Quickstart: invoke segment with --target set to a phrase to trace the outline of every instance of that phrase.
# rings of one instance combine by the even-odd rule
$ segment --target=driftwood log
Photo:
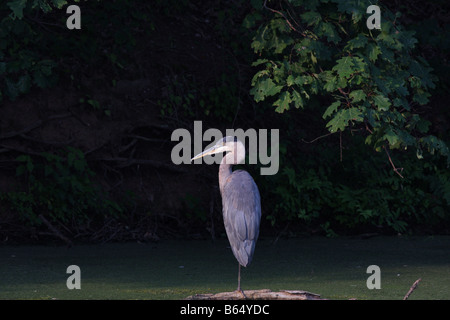
[[[269,289],[263,289],[259,290],[244,290],[245,297],[241,292],[237,291],[216,293],[216,294],[208,293],[210,294],[198,294],[187,297],[186,300],[241,300],[245,299],[252,300],[326,300],[328,299],[321,298],[319,294],[312,293],[307,291],[297,290],[281,290],[277,292],[274,292]],[[419,283],[422,279],[420,278],[415,281],[403,299],[403,300],[407,300],[411,294],[417,287]]]
[[[283,290],[276,292],[274,292],[269,289],[263,289],[259,290],[244,290],[245,298],[241,292],[236,291],[230,292],[224,292],[213,294],[198,294],[187,297],[186,300],[240,300],[244,299],[255,300],[325,300],[317,294],[305,291],[297,290]]]

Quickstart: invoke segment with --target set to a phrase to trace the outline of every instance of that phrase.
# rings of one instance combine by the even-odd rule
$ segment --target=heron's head
[[[201,153],[192,158],[191,161],[201,158],[207,155],[217,154],[218,153],[229,152],[227,156],[231,157],[226,163],[232,164],[236,164],[242,162],[245,158],[245,149],[241,141],[239,141],[236,137],[232,136],[227,136],[215,142],[217,143],[212,147],[207,149]]]

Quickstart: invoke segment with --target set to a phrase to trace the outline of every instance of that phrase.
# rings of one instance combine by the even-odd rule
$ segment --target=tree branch
[[[61,239],[69,245],[67,246],[71,247],[73,244],[71,240],[66,237],[55,227],[41,214],[38,216],[41,221],[52,231],[53,235],[54,235]]]
[[[404,178],[398,170],[403,171],[403,168],[397,168],[394,164],[386,147],[387,146],[383,146],[384,149],[388,157],[388,159],[395,173],[399,175],[402,178]]]
[[[395,173],[399,175],[401,178],[405,178],[401,175],[400,171],[403,171],[403,168],[397,168],[394,164],[388,151],[386,147],[387,146],[383,146],[383,148],[385,151],[388,157],[388,159]],[[365,122],[365,126],[367,131],[371,134],[373,134],[373,131],[368,127],[367,122]]]
[[[104,157],[100,158],[93,158],[89,160],[96,161],[107,161],[118,162],[117,166],[118,168],[122,168],[127,167],[133,165],[147,165],[152,166],[158,168],[163,168],[168,170],[171,171],[179,173],[185,173],[186,171],[169,164],[163,162],[151,160],[143,159],[139,159],[120,157]]]
[[[270,8],[266,6],[267,0],[264,1],[263,7],[270,11],[278,14],[282,16],[285,20],[289,26],[292,30],[299,33],[303,36],[306,37],[306,35],[304,33],[297,30],[286,17],[283,13],[277,10]]]
[[[407,293],[404,297],[403,300],[407,300],[411,294],[417,287],[419,283],[421,280],[421,278],[419,278],[419,279],[415,281]]]
[[[39,127],[44,123],[51,120],[67,118],[67,117],[71,117],[73,115],[70,113],[66,113],[64,114],[56,115],[48,117],[48,118],[43,120],[39,120],[29,126],[22,129],[22,130],[10,132],[3,135],[0,135],[0,140],[2,140],[22,135],[34,129]]]
[[[318,137],[310,141],[307,141],[302,138],[302,140],[301,138],[302,142],[307,143],[309,144],[314,142],[322,138],[324,138],[333,134],[337,133],[338,131],[334,132],[331,132],[324,135]]]

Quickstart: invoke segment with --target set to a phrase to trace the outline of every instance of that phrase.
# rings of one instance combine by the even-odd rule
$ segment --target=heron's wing
[[[246,266],[251,262],[259,232],[261,213],[260,195],[256,184],[250,175],[245,171],[237,170],[230,175],[224,185],[222,193],[223,212],[224,222],[228,238],[230,242],[234,255],[241,265]]]

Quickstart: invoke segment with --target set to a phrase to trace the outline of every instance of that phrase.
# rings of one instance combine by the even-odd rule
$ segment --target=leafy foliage
[[[369,1],[319,0],[227,2],[219,1],[207,6],[194,1],[85,1],[80,4],[83,11],[83,30],[67,33],[64,6],[73,2],[62,0],[8,0],[0,3],[0,98],[11,100],[56,84],[73,88],[80,94],[77,106],[71,106],[70,113],[85,122],[82,112],[95,111],[108,117],[96,117],[102,121],[121,121],[137,111],[159,121],[186,127],[194,120],[206,120],[211,127],[227,128],[231,127],[280,128],[280,172],[275,176],[261,177],[254,166],[244,166],[257,181],[263,201],[263,213],[276,229],[288,223],[308,232],[323,232],[330,235],[377,230],[390,233],[414,230],[443,230],[442,225],[449,224],[450,178],[442,159],[448,158],[448,130],[435,130],[433,117],[449,115],[445,104],[438,113],[428,100],[436,99],[438,89],[448,97],[447,70],[442,53],[450,47],[445,27],[438,22],[425,20],[403,28],[399,13],[393,14],[381,5],[382,30],[368,31],[365,23]],[[18,183],[15,189],[0,195],[1,207],[16,214],[29,225],[38,225],[40,213],[56,225],[70,228],[70,224],[88,223],[93,219],[115,216],[124,210],[112,198],[113,193],[123,202],[124,193],[121,187],[154,175],[145,165],[134,171],[127,164],[95,159],[95,165],[89,165],[80,150],[71,148],[58,150],[52,145],[42,144],[22,156],[17,153],[28,149],[2,149],[2,163],[16,163],[17,168],[3,166],[2,173],[16,169]],[[141,226],[140,235],[168,224],[162,199],[142,193],[144,205],[133,203],[126,215],[126,223],[119,222],[116,231],[132,224]],[[98,153],[110,153],[120,159],[153,150],[149,145],[141,146],[139,140],[149,133],[165,140],[163,131],[138,128],[126,132],[127,136],[112,134],[115,143],[107,143]],[[194,193],[181,196],[183,208],[177,212],[178,229],[190,224],[201,230],[209,223],[210,203]],[[136,95],[120,93],[121,80],[150,83],[149,90]],[[110,172],[102,175],[116,187],[110,196],[97,186],[94,173],[100,166]],[[390,150],[393,162],[403,167],[404,179],[400,179],[392,170],[384,151]],[[303,137],[322,137],[309,145],[301,142]],[[165,197],[175,203],[178,192],[168,192]],[[109,95],[114,92],[114,105],[101,97]],[[39,138],[39,132],[34,128],[27,138]],[[194,38],[196,50],[186,46]],[[19,143],[33,143],[15,135]],[[22,128],[13,125],[9,128],[21,133]],[[206,46],[197,48],[197,40]],[[220,213],[220,204],[213,208]],[[423,43],[430,51],[423,51]],[[53,110],[42,110],[41,115]],[[444,116],[443,126],[448,127]]]
[[[253,98],[262,107],[271,106],[274,111],[284,115],[284,130],[287,137],[302,135],[309,128],[323,126],[330,134],[339,133],[341,157],[338,161],[326,142],[308,146],[307,152],[296,142],[285,143],[285,152],[281,154],[281,169],[270,191],[275,194],[268,217],[272,224],[300,221],[311,230],[319,229],[333,237],[339,230],[356,231],[386,229],[396,232],[408,232],[412,227],[426,224],[430,227],[449,220],[447,213],[450,207],[448,200],[450,187],[448,171],[444,168],[450,164],[450,153],[444,139],[430,134],[431,124],[425,117],[431,94],[435,89],[437,80],[428,63],[417,50],[417,42],[414,31],[404,28],[398,21],[399,13],[393,14],[381,4],[381,30],[368,30],[366,25],[368,1],[337,0],[323,1],[255,1],[254,9],[246,19],[248,27],[256,31],[251,45],[257,56],[252,65],[256,70],[251,81]],[[405,173],[403,179],[394,174],[386,157],[394,163],[400,162]],[[300,128],[297,124],[307,124],[306,119],[316,119],[321,116],[324,121],[314,121],[308,128]],[[370,148],[386,152],[370,156]],[[442,163],[436,155],[442,156],[446,163]],[[387,153],[390,149],[398,151],[391,154]]]
[[[32,88],[48,88],[54,85],[63,77],[69,78],[80,88],[81,83],[79,74],[87,69],[107,67],[114,70],[112,82],[116,83],[114,77],[119,71],[123,71],[126,60],[124,52],[136,46],[136,41],[131,31],[149,18],[145,11],[141,13],[140,8],[126,1],[87,1],[43,0],[12,0],[7,2],[0,2],[0,101],[5,98],[14,100],[21,95],[28,93]],[[73,31],[66,28],[67,13],[62,9],[67,5],[74,3],[82,4],[83,10],[83,20],[82,32]],[[117,15],[122,17],[131,16],[124,26],[120,19],[110,19]],[[155,28],[149,28],[145,33],[151,33]],[[105,50],[98,50],[103,46]]]
[[[68,2],[64,0],[13,0],[0,4],[0,88],[0,102],[5,96],[12,100],[16,99],[20,95],[29,91],[31,87],[46,88],[54,84],[57,80],[55,72],[56,63],[53,59],[48,58],[49,54],[43,54],[43,48],[39,46],[43,41],[42,34],[33,27],[33,23],[24,19],[24,14],[32,11],[49,13],[53,8],[60,9]]]
[[[181,76],[166,77],[162,93],[162,99],[157,101],[162,116],[168,119],[174,119],[178,121],[181,119],[197,119],[200,117],[211,117],[231,122],[237,105],[239,104],[238,94],[235,86],[231,85],[236,81],[235,77],[226,73],[222,73],[218,85],[207,88],[202,88],[202,85],[192,77]]]
[[[445,143],[436,137],[428,134],[430,122],[420,116],[421,110],[429,101],[430,91],[435,88],[436,79],[427,61],[415,53],[416,40],[413,33],[395,22],[397,16],[382,6],[381,30],[369,30],[365,24],[367,6],[374,4],[367,1],[343,0],[317,1],[282,1],[278,9],[270,8],[275,2],[268,2],[266,7],[259,7],[250,20],[257,20],[261,22],[253,39],[252,47],[259,57],[252,65],[261,69],[253,76],[251,93],[257,103],[269,99],[277,112],[282,113],[294,107],[303,109],[310,105],[318,106],[327,105],[322,111],[326,127],[331,133],[356,130],[366,135],[366,142],[378,151],[385,147],[392,149],[406,149],[413,146],[420,156],[424,150],[444,156],[450,165],[450,152]]]
[[[23,11],[26,9],[39,7],[43,12],[50,12],[52,9],[52,7],[60,9],[67,4],[67,0],[50,0],[52,1],[46,0],[14,0],[7,2],[7,6],[12,10],[11,19],[17,19],[15,18],[22,19],[23,17]],[[79,0],[75,0],[75,2],[79,2]]]
[[[16,169],[17,178],[26,180],[27,190],[13,191],[0,195],[1,199],[9,204],[12,209],[17,211],[22,220],[32,225],[43,223],[39,218],[41,214],[53,221],[68,222],[79,224],[93,219],[104,214],[117,216],[123,210],[116,202],[109,200],[95,184],[92,180],[94,173],[88,166],[82,152],[78,149],[68,147],[57,154],[43,152],[40,158],[33,158],[28,155],[22,155],[16,158],[19,163]]]
[[[381,154],[368,159],[363,156],[370,149],[361,138],[357,138],[342,162],[338,161],[331,155],[318,146],[315,151],[322,156],[320,163],[301,154],[296,159],[300,165],[291,161],[282,153],[283,168],[277,176],[269,178],[274,186],[271,190],[277,200],[273,204],[269,202],[273,209],[269,210],[268,218],[273,225],[284,224],[289,221],[301,221],[305,230],[320,230],[329,236],[334,236],[342,232],[364,232],[368,230],[382,232],[409,233],[417,229],[421,231],[435,229],[443,222],[449,221],[448,210],[450,206],[450,175],[448,171],[415,158],[400,157],[408,176],[401,180],[386,166],[382,166],[384,159]]]

